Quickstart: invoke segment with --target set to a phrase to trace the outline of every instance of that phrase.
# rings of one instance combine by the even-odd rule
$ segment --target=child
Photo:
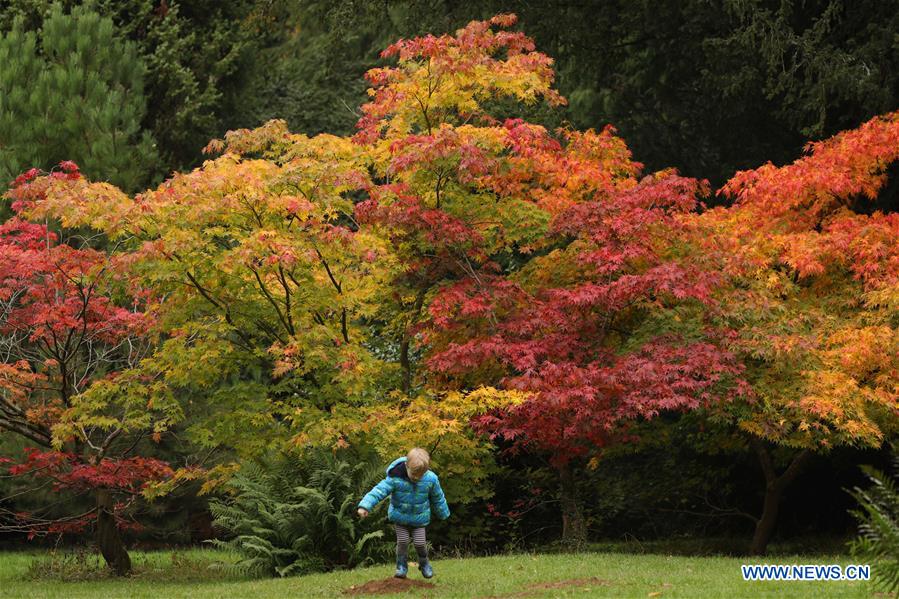
[[[450,512],[437,475],[429,470],[430,460],[428,453],[422,448],[413,448],[406,457],[395,459],[387,468],[387,477],[375,486],[358,504],[358,515],[363,518],[382,500],[390,496],[388,520],[394,523],[397,538],[396,549],[397,564],[395,578],[405,578],[408,571],[407,556],[410,536],[417,552],[419,567],[424,578],[433,577],[433,570],[428,560],[425,532],[425,528],[430,522],[432,508],[439,519],[448,519]]]

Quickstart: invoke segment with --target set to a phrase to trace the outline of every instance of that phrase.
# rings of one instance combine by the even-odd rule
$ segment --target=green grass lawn
[[[706,597],[815,597],[819,598],[870,597],[873,591],[869,582],[743,582],[739,566],[750,558],[712,557],[678,557],[656,554],[596,553],[574,554],[523,554],[480,558],[436,560],[433,587],[386,595],[367,595],[373,597],[479,597],[486,598],[595,597],[686,598]],[[154,599],[224,597],[272,598],[277,597],[341,597],[346,590],[373,580],[390,578],[393,568],[389,564],[355,570],[282,579],[246,580],[209,567],[216,562],[229,559],[226,554],[201,550],[179,550],[174,557],[171,552],[133,553],[137,571],[133,578],[66,582],[29,579],[29,565],[37,558],[35,554],[9,552],[0,554],[0,597],[57,598],[101,597],[145,597]],[[851,563],[846,557],[822,556],[775,557],[765,563]],[[421,580],[416,570],[410,573],[410,579]]]

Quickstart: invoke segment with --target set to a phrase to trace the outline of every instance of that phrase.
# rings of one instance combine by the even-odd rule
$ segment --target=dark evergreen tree
[[[112,20],[83,7],[75,7],[67,15],[61,5],[54,5],[42,23],[40,32],[26,30],[23,18],[17,19],[11,30],[0,38],[0,187],[4,187],[23,170],[34,167],[47,170],[65,159],[75,161],[88,176],[134,190],[147,182],[149,173],[156,171],[157,153],[151,136],[140,128],[146,107],[143,83],[145,70],[134,45],[118,37]]]
[[[139,57],[146,67],[145,90],[148,106],[141,125],[151,132],[158,145],[162,174],[198,165],[202,157],[201,149],[211,139],[234,127],[235,93],[255,67],[254,48],[265,46],[277,27],[262,18],[263,12],[255,8],[275,3],[246,0],[95,0],[87,4],[97,13],[112,20],[119,36],[134,43]],[[0,31],[9,31],[18,19],[26,31],[38,30],[53,5],[53,0],[5,0],[0,3]],[[80,0],[59,0],[65,10],[85,3]]]
[[[254,10],[255,0],[98,0],[97,10],[113,19],[124,36],[133,41],[147,67],[146,77],[148,109],[143,125],[152,132],[159,145],[166,172],[198,166],[202,159],[202,148],[212,139],[235,127],[234,113],[246,109],[235,103],[234,98],[247,76],[256,69],[255,50],[267,43],[271,24],[262,20]]]

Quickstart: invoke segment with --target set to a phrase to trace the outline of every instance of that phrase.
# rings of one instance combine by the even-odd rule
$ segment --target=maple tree
[[[710,300],[714,276],[678,261],[666,247],[675,234],[678,212],[692,205],[697,183],[664,173],[649,177],[631,189],[579,202],[553,219],[552,230],[562,247],[536,257],[510,276],[480,277],[452,285],[430,306],[434,324],[430,337],[434,346],[428,364],[433,370],[468,385],[499,377],[505,387],[530,392],[534,398],[517,406],[475,419],[476,427],[511,443],[513,448],[546,452],[559,472],[562,486],[563,538],[577,544],[587,535],[576,494],[573,467],[586,457],[595,466],[604,446],[628,440],[627,422],[651,418],[663,411],[693,409],[723,393],[725,384],[741,370],[730,353],[722,349],[715,332],[704,332],[701,306]]]
[[[301,452],[313,445],[373,449],[387,459],[402,443],[442,447],[434,456],[446,470],[460,473],[455,494],[462,501],[484,495],[477,488],[492,464],[489,446],[466,426],[473,409],[490,402],[459,396],[452,409],[429,398],[389,393],[402,386],[396,350],[379,319],[392,305],[390,285],[398,276],[398,263],[385,239],[358,224],[352,196],[370,186],[363,149],[347,140],[325,135],[312,138],[288,133],[283,122],[273,121],[258,129],[234,131],[210,144],[209,150],[223,154],[190,174],[176,176],[155,189],[131,198],[111,185],[79,179],[46,181],[43,196],[22,208],[32,219],[56,218],[66,227],[90,227],[105,234],[121,249],[116,259],[132,284],[154,290],[145,309],[162,341],[137,369],[160,383],[146,391],[151,401],[178,399],[187,413],[185,434],[202,448],[234,450],[238,458],[255,457],[275,448]],[[172,481],[198,476],[197,472],[178,470]],[[222,465],[217,472],[227,477],[234,465]],[[372,424],[389,422],[391,426],[372,428]],[[482,467],[472,468],[472,460],[483,462]]]
[[[375,310],[383,267],[379,261],[381,241],[353,225],[351,195],[368,181],[357,147],[345,139],[324,135],[313,138],[287,133],[283,122],[274,121],[256,131],[236,131],[209,146],[225,153],[191,173],[177,174],[157,188],[132,197],[107,184],[84,181],[53,181],[51,192],[29,209],[32,219],[51,215],[67,226],[88,226],[101,231],[125,250],[120,258],[134,283],[153,290],[159,301],[151,301],[146,308],[164,338],[145,366],[163,375],[165,390],[193,402],[188,434],[202,448],[230,447],[243,456],[256,455],[283,442],[291,433],[283,426],[285,416],[305,407],[329,411],[342,402],[361,404],[373,398],[365,394],[393,375],[367,347],[368,332],[362,319]]]
[[[401,294],[397,311],[408,341],[417,335],[433,384],[471,388],[493,384],[530,394],[529,399],[473,418],[477,428],[521,448],[547,453],[560,472],[564,539],[579,544],[586,536],[572,465],[582,458],[597,456],[602,446],[625,438],[626,421],[651,417],[664,410],[689,409],[712,397],[711,390],[739,370],[728,352],[702,335],[686,338],[678,328],[660,324],[678,308],[711,300],[712,274],[678,258],[672,238],[679,234],[680,216],[693,209],[705,185],[666,171],[637,180],[640,167],[610,127],[600,132],[551,131],[518,119],[501,119],[502,100],[564,102],[552,88],[551,59],[534,50],[533,42],[521,33],[502,30],[516,22],[512,15],[501,15],[486,22],[473,22],[453,35],[398,41],[383,54],[398,57],[398,66],[369,71],[372,101],[364,106],[355,140],[371,149],[376,177],[370,199],[357,205],[358,221],[384,230],[404,268],[395,285]],[[656,318],[648,324],[645,312],[655,310]]]
[[[706,256],[717,261],[728,282],[720,288],[723,312],[718,316],[739,332],[728,344],[747,365],[746,378],[754,393],[726,406],[725,417],[747,435],[759,459],[765,479],[764,503],[751,546],[752,553],[763,553],[774,529],[781,496],[814,453],[823,453],[837,446],[879,447],[895,425],[899,398],[899,322],[899,214],[868,210],[885,183],[888,166],[899,159],[899,114],[893,113],[872,119],[858,128],[808,146],[808,155],[780,168],[769,163],[755,170],[737,173],[719,192],[736,200],[732,207],[715,209],[696,217]],[[771,445],[786,448],[791,454],[784,471],[778,472]]]
[[[169,477],[172,471],[168,464],[149,457],[129,455],[144,435],[159,434],[181,416],[176,405],[149,405],[141,388],[151,383],[130,373],[150,350],[153,341],[145,334],[150,321],[140,298],[117,276],[117,265],[102,252],[61,242],[47,227],[15,217],[0,225],[0,430],[20,435],[38,447],[27,448],[24,463],[5,459],[9,475],[36,481],[38,489],[51,488],[68,496],[93,495],[95,505],[83,514],[60,517],[46,516],[41,512],[3,514],[13,522],[2,528],[27,531],[29,535],[83,531],[96,525],[97,543],[108,564],[118,575],[131,571],[130,559],[119,534],[119,528],[133,526],[127,511],[139,499],[146,485]],[[51,182],[71,182],[81,179],[76,164],[68,162],[49,175],[33,170],[20,177],[10,193],[14,209],[21,211],[41,197]]]
[[[529,164],[548,151],[540,145],[554,143],[543,128],[516,121],[503,122],[490,114],[490,104],[505,100],[530,103],[543,99],[554,105],[564,101],[552,88],[552,59],[534,50],[533,42],[521,33],[504,30],[516,22],[514,15],[500,15],[486,22],[473,22],[453,35],[431,36],[396,42],[382,53],[382,57],[396,57],[399,65],[368,71],[371,101],[363,106],[355,139],[372,159],[373,184],[368,199],[356,205],[357,219],[388,239],[401,267],[392,283],[394,304],[385,306],[387,329],[400,338],[399,349],[405,392],[413,388],[413,341],[427,300],[440,282],[470,275],[493,254],[539,244],[547,215],[532,204],[513,197],[497,203],[490,186],[514,185]]]

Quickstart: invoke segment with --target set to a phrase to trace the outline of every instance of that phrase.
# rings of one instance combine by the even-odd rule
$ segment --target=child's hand
[[[367,510],[363,508],[358,508],[357,513],[358,514],[360,518],[364,518],[368,516],[369,514],[368,510]]]

